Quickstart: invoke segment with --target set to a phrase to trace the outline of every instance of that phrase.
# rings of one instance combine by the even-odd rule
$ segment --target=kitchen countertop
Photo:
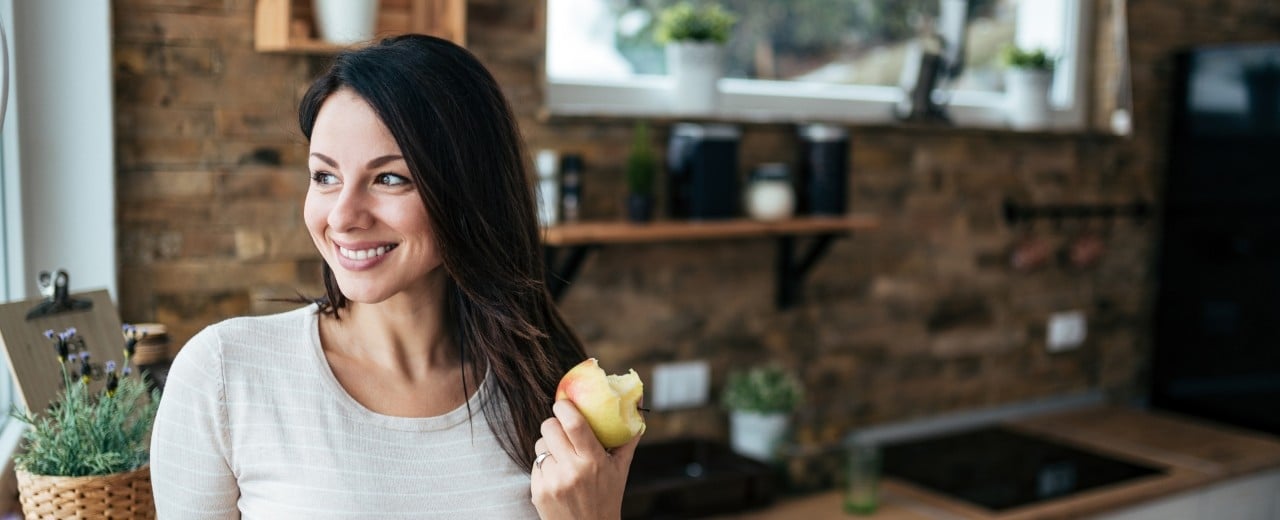
[[[1189,418],[1157,412],[1106,406],[1015,420],[1004,423],[1020,431],[1033,433],[1121,459],[1167,467],[1169,471],[1160,475],[1084,492],[1064,498],[996,513],[889,478],[882,481],[880,506],[875,514],[863,516],[846,515],[842,512],[840,491],[836,490],[799,497],[785,497],[769,508],[725,518],[756,520],[805,519],[810,520],[865,518],[871,520],[1016,520],[1073,518],[1105,512],[1280,466],[1280,438]]]

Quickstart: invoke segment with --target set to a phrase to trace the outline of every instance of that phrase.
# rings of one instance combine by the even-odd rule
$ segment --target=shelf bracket
[[[796,258],[795,254],[796,246],[796,237],[792,235],[778,237],[777,269],[776,278],[776,304],[779,309],[788,309],[796,305],[802,298],[803,286],[808,273],[817,262],[829,249],[832,243],[840,234],[828,233],[815,236],[801,258]]]
[[[548,289],[554,301],[558,302],[568,287],[576,277],[589,252],[594,249],[594,245],[585,244],[566,247],[544,246],[544,260],[546,272],[546,281]],[[567,254],[563,261],[560,261],[560,249],[567,249]]]

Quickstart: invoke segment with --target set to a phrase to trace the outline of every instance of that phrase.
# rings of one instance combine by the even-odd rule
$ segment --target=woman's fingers
[[[572,445],[577,455],[592,459],[600,459],[607,455],[585,418],[569,400],[557,400],[553,406],[553,412],[559,421],[568,440]]]
[[[559,460],[576,456],[575,449],[566,434],[558,418],[552,417],[543,421],[540,430],[542,437],[541,441],[544,442],[544,447],[538,453],[545,451],[550,453]]]
[[[609,453],[612,461],[620,468],[629,468],[634,456],[637,447],[643,434],[642,432],[623,445],[613,448]]]

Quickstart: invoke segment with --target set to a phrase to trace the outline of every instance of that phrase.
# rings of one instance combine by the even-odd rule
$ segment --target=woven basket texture
[[[156,518],[148,464],[132,471],[98,476],[72,477],[33,475],[21,470],[17,471],[20,500],[26,520],[83,519],[127,519],[152,520]]]

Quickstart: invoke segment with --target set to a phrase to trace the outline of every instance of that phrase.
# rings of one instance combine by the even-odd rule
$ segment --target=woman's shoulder
[[[277,351],[288,345],[305,346],[309,343],[313,333],[316,309],[314,304],[288,311],[268,315],[233,317],[208,326],[191,338],[179,353],[198,352],[203,356],[225,357],[250,355],[265,348]]]
[[[240,316],[227,319],[209,326],[206,330],[216,333],[219,338],[235,338],[246,335],[256,338],[265,334],[269,335],[288,334],[292,337],[306,337],[307,328],[313,324],[315,319],[317,307],[313,304],[291,310],[274,314],[251,316]]]

